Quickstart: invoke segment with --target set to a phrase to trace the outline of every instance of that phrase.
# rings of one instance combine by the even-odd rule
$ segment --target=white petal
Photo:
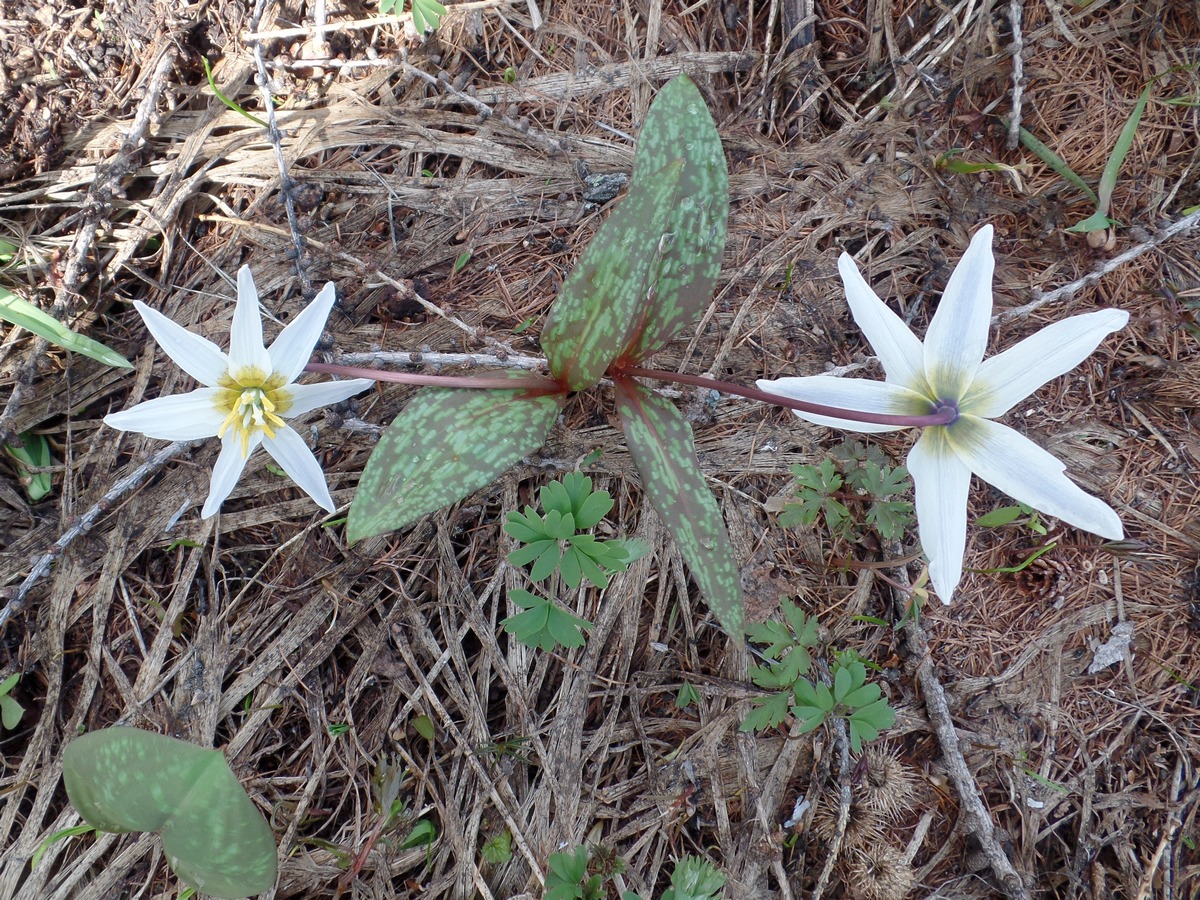
[[[941,399],[959,399],[969,386],[983,358],[987,343],[992,306],[992,283],[994,261],[991,249],[992,228],[989,224],[978,231],[952,274],[927,331],[924,344],[925,374],[936,396]]]
[[[775,380],[758,380],[757,385],[761,390],[798,400],[848,410],[910,416],[928,415],[933,412],[931,402],[920,394],[898,384],[862,379],[848,379],[824,375],[803,377],[787,377]],[[864,433],[879,433],[899,430],[909,426],[880,425],[792,410],[797,416],[816,424]]]
[[[924,392],[925,385],[922,344],[895,312],[878,297],[861,275],[852,257],[843,253],[837,261],[849,305],[856,323],[860,327],[884,368],[888,381]]]
[[[241,370],[248,368],[256,369],[265,377],[271,373],[271,359],[263,344],[262,325],[257,292],[249,266],[244,266],[238,271],[237,286],[237,300],[231,329],[229,358],[235,375]]]
[[[247,452],[243,457],[241,440],[235,429],[229,429],[222,441],[222,448],[214,468],[210,483],[210,492],[201,512],[202,518],[208,518],[215,514],[234,488],[244,469],[248,459],[262,440],[261,432],[256,432],[251,434]]]
[[[140,301],[135,300],[134,305],[157,343],[178,366],[202,384],[211,387],[216,386],[220,378],[229,368],[229,359],[217,346],[200,335],[190,331]]]
[[[961,578],[967,531],[967,498],[971,471],[956,455],[947,442],[944,428],[932,427],[926,429],[907,457],[907,467],[914,482],[918,529],[922,547],[930,562],[930,579],[941,601],[948,605]]]
[[[215,407],[214,397],[219,389],[206,387],[184,394],[155,398],[141,403],[127,410],[111,413],[103,419],[112,428],[141,433],[153,438],[165,440],[195,440],[215,436],[225,418]]]
[[[265,448],[287,473],[319,506],[332,513],[336,509],[331,497],[321,468],[313,453],[293,429],[286,427],[276,429],[274,438],[267,437],[263,443]]]
[[[1069,318],[1050,325],[1001,353],[984,361],[960,406],[961,411],[987,418],[999,417],[1049,381],[1073,369],[1089,356],[1107,335],[1124,327],[1130,316],[1124,310],[1108,309]]]
[[[964,414],[946,430],[949,444],[975,474],[1019,501],[1083,530],[1114,540],[1123,539],[1123,526],[1116,512],[1102,501],[1088,494],[1064,475],[1065,467],[1060,460],[1022,435],[1002,424]]]
[[[284,374],[289,383],[295,380],[309,361],[314,347],[321,335],[336,297],[335,285],[329,281],[315,298],[280,333],[268,349],[274,372]]]
[[[322,407],[340,402],[376,384],[369,379],[352,379],[343,381],[290,385],[285,389],[291,397],[291,404],[287,410],[281,414],[283,418],[292,418]]]

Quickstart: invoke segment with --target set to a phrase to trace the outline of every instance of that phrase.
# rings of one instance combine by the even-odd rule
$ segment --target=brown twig
[[[993,317],[993,322],[997,323],[1024,317],[1042,307],[1069,297],[1125,264],[1172,238],[1190,231],[1200,224],[1200,211],[1196,211],[1170,224],[1152,237],[1107,260],[1092,272],[1075,281],[1049,292],[1035,291],[1035,299],[1021,306],[1006,310]]]
[[[1024,80],[1022,17],[1023,13],[1022,0],[1010,0],[1009,13],[1013,39],[1012,44],[1013,69],[1012,106],[1008,125],[1007,148],[1014,151],[1019,143]]]

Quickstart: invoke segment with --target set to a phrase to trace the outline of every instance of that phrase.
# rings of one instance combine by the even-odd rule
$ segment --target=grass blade
[[[0,287],[0,319],[21,327],[63,348],[76,352],[110,366],[121,368],[133,368],[132,364],[120,354],[101,343],[71,330],[36,306]]]
[[[1100,204],[1097,195],[1070,167],[1065,161],[1030,132],[1022,127],[1020,131],[1020,142],[1056,173],[1078,189],[1093,203]]]

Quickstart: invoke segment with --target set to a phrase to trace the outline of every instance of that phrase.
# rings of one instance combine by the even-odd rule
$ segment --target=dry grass
[[[748,657],[717,631],[641,492],[602,391],[572,403],[541,454],[458,506],[399,534],[349,547],[295,487],[254,462],[217,520],[198,519],[215,444],[184,451],[97,518],[96,500],[161,446],[101,426],[104,413],[187,385],[155,349],[126,301],[137,298],[219,340],[228,332],[231,290],[218,274],[251,263],[267,308],[281,320],[301,307],[274,155],[259,128],[217,102],[205,84],[199,54],[212,58],[222,90],[254,109],[248,9],[140,4],[106,9],[103,30],[81,10],[60,3],[5,11],[0,220],[24,254],[3,278],[135,360],[133,373],[108,370],[11,332],[0,346],[4,430],[47,434],[58,462],[53,499],[29,507],[9,462],[0,460],[0,589],[10,599],[41,556],[90,509],[90,520],[2,631],[0,674],[25,673],[15,695],[29,710],[18,729],[1,737],[0,899],[166,896],[176,889],[155,838],[106,836],[55,843],[32,871],[28,860],[49,835],[78,821],[61,788],[59,753],[71,734],[121,721],[221,747],[274,828],[281,848],[280,897],[381,897],[537,897],[548,853],[594,840],[625,858],[624,888],[657,895],[680,854],[701,854],[727,872],[729,897],[809,896],[838,845],[825,896],[887,896],[884,868],[914,896],[985,897],[996,893],[961,816],[901,638],[852,615],[888,616],[891,592],[867,564],[887,563],[880,551],[774,525],[771,500],[788,491],[790,463],[817,460],[840,436],[731,398],[696,422],[698,451],[739,553],[751,616],[768,616],[783,596],[796,597],[838,640],[877,662],[899,716],[888,756],[917,778],[909,809],[867,822],[894,852],[837,837],[837,751],[828,736],[742,735]],[[1025,3],[1023,122],[1093,184],[1143,84],[1162,73],[1114,196],[1117,248],[1097,251],[1062,230],[1091,213],[1085,200],[1025,151],[1004,148],[1011,84],[1007,4],[847,0],[755,4],[561,1],[536,32],[523,2],[455,13],[426,45],[411,44],[395,24],[328,33],[328,50],[301,37],[265,41],[312,281],[337,280],[342,306],[330,320],[330,356],[373,349],[537,353],[536,330],[513,333],[529,317],[538,321],[604,213],[585,201],[586,176],[629,170],[637,127],[656,86],[682,69],[698,79],[723,136],[731,168],[732,214],[722,282],[692,341],[667,348],[656,363],[750,380],[861,363],[869,353],[841,300],[835,253],[855,252],[876,287],[922,330],[969,235],[985,220],[997,226],[997,306],[1010,307],[1079,278],[1200,202],[1197,106],[1162,102],[1200,94],[1196,8],[1168,2]],[[999,323],[993,345],[1007,346],[1053,319],[1108,305],[1130,310],[1132,321],[1081,368],[1043,389],[1020,414],[1020,428],[1068,462],[1073,476],[1120,511],[1133,544],[1115,554],[1084,533],[1056,529],[1059,549],[1022,576],[969,574],[953,607],[928,609],[922,624],[971,769],[1013,862],[1038,897],[1193,897],[1200,891],[1200,717],[1197,345],[1187,300],[1200,286],[1196,233],[1164,242],[1065,299]],[[597,448],[590,474],[618,499],[611,521],[655,548],[603,594],[565,598],[596,623],[586,648],[565,658],[526,650],[498,632],[521,574],[504,565],[503,515]],[[339,503],[348,503],[377,429],[404,407],[409,392],[386,386],[313,423],[313,442]],[[373,845],[372,771],[391,756],[406,766],[405,816],[437,822],[433,851],[397,849],[404,823]],[[1010,566],[1030,553],[1028,534],[972,529],[968,566]],[[144,144],[132,158],[117,152],[162,53],[175,53]],[[950,175],[934,165],[952,147],[971,160],[1031,164],[1022,189],[1004,177]],[[1122,621],[1134,625],[1133,657],[1089,675],[1091,654]],[[472,94],[496,113],[485,121],[464,101],[413,76],[395,56]],[[511,862],[484,863],[480,845],[506,828],[514,835]],[[312,23],[301,8],[270,7],[261,28]],[[672,701],[685,680],[700,690],[700,705],[680,711]],[[814,802],[796,833],[782,827],[800,796]],[[1000,498],[976,481],[971,511],[989,511]],[[118,192],[88,193],[123,158]],[[517,736],[522,758],[489,754],[487,746]],[[361,67],[289,64],[321,52]],[[433,720],[434,742],[413,730],[418,715]],[[879,442],[900,460],[909,436]],[[333,20],[369,11],[333,6]]]

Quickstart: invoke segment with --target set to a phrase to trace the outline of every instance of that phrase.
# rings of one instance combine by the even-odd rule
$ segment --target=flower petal
[[[1021,434],[999,423],[969,415],[964,415],[946,429],[948,442],[961,459],[981,478],[1023,503],[1083,530],[1114,540],[1123,539],[1123,526],[1116,512],[1102,501],[1088,494],[1064,475],[1065,467],[1060,460]]]
[[[1124,327],[1130,316],[1123,310],[1107,309],[1100,311],[1076,316],[1051,324],[1003,352],[984,361],[963,398],[960,410],[986,418],[994,418],[1002,415],[1049,381],[1073,369],[1089,356],[1107,335]]]
[[[261,373],[264,379],[271,374],[271,358],[263,345],[262,326],[257,290],[249,266],[242,266],[238,273],[237,282],[237,300],[231,329],[229,358],[234,375],[245,369],[254,369]]]
[[[351,379],[342,381],[290,385],[285,389],[290,396],[291,404],[286,411],[282,413],[283,418],[292,418],[322,407],[340,402],[376,384],[369,379]]]
[[[897,314],[881,300],[864,279],[851,256],[843,253],[837,261],[848,303],[854,318],[883,366],[889,382],[899,384],[924,393],[926,385],[924,373],[922,344]]]
[[[309,360],[315,345],[320,338],[336,297],[335,284],[329,281],[313,300],[278,335],[269,349],[273,372],[285,375],[289,384],[300,375]]]
[[[265,448],[295,482],[320,506],[331,513],[336,509],[329,492],[322,469],[312,452],[297,433],[289,427],[276,429],[274,438],[267,437],[263,442]]]
[[[899,384],[863,379],[849,379],[825,375],[801,377],[789,377],[773,380],[758,380],[757,385],[761,390],[798,400],[849,410],[911,416],[927,415],[932,412],[932,403],[922,395]],[[792,410],[797,416],[819,425],[866,433],[879,433],[900,430],[906,426],[879,425]]]
[[[210,483],[210,492],[201,512],[202,518],[208,518],[217,513],[220,507],[233,490],[244,469],[249,457],[262,441],[262,432],[252,432],[247,452],[243,457],[240,435],[235,429],[229,429],[222,441],[222,448],[214,468]]]
[[[209,387],[216,386],[229,367],[228,357],[217,346],[200,335],[190,331],[140,301],[135,300],[134,305],[157,343],[178,366],[202,384]]]
[[[155,398],[141,403],[127,410],[111,413],[104,418],[105,423],[116,429],[141,433],[149,437],[164,440],[195,440],[215,436],[225,417],[217,410],[214,398],[219,389],[206,387],[184,394]]]
[[[960,399],[971,383],[986,351],[992,306],[992,283],[994,263],[991,247],[993,228],[987,224],[976,233],[967,250],[952,274],[927,331],[924,344],[925,373],[937,399]]]
[[[971,472],[950,447],[944,427],[928,427],[909,453],[906,463],[914,482],[918,529],[922,547],[929,560],[930,579],[942,603],[949,604],[962,575],[967,529],[967,498]]]

